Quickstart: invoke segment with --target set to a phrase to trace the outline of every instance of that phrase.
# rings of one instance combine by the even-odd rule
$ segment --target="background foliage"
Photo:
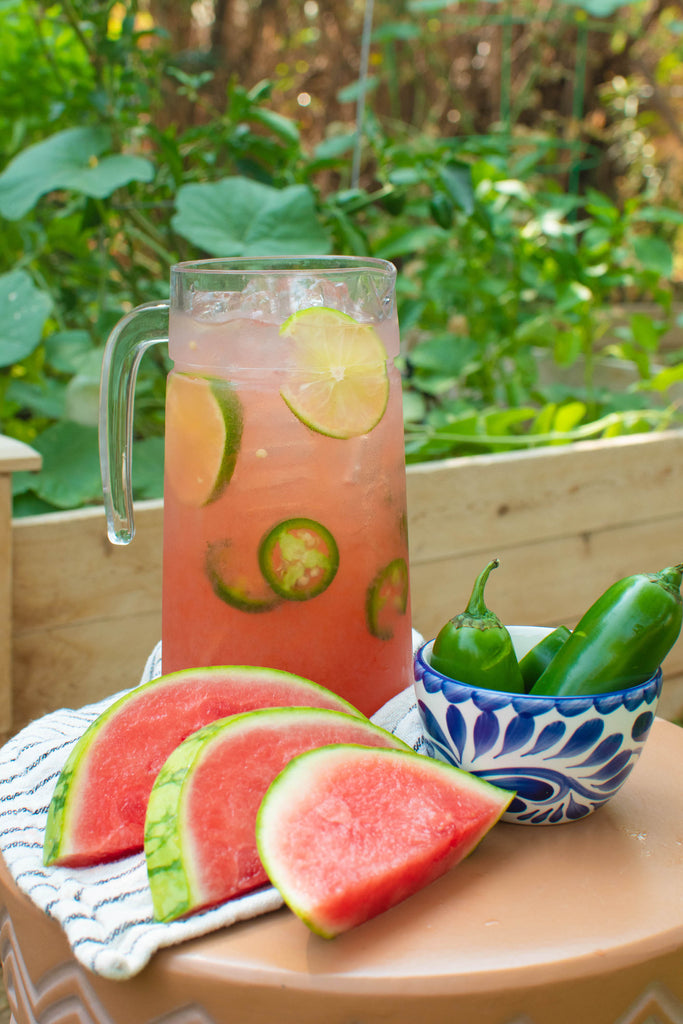
[[[683,93],[680,9],[654,0],[619,6],[612,0],[376,1],[367,77],[361,57],[365,6],[362,2],[258,0],[151,0],[147,3],[68,0],[52,5],[20,0],[0,0],[0,427],[43,453],[44,469],[15,478],[15,514],[78,506],[101,499],[97,446],[98,383],[104,340],[123,311],[168,293],[168,269],[175,260],[210,255],[331,252],[373,254],[399,265],[407,456],[413,460],[656,428],[678,421],[676,390],[683,375],[679,353],[665,341],[676,322],[681,186],[680,100]],[[156,346],[143,360],[136,396],[135,481],[137,498],[160,495],[166,355]],[[600,376],[603,359],[619,360],[628,382],[616,389]]]

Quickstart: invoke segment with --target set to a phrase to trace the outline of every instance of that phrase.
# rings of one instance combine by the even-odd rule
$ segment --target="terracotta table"
[[[683,1013],[683,729],[657,719],[641,759],[619,795],[610,804],[585,820],[552,828],[498,824],[468,860],[404,904],[331,943],[314,936],[285,909],[157,954],[143,972],[127,982],[108,981],[88,973],[74,962],[58,925],[44,917],[14,886],[3,866],[0,872],[0,949],[13,1024],[49,1020],[50,1024],[212,1024],[560,1024],[682,1024]]]

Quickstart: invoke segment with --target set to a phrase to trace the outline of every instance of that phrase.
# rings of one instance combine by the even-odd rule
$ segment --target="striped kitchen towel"
[[[111,863],[84,868],[43,867],[42,859],[43,841],[47,812],[56,781],[71,749],[88,725],[125,691],[78,710],[61,709],[31,723],[0,750],[0,851],[18,887],[41,909],[62,925],[76,959],[92,972],[113,979],[126,979],[141,971],[156,950],[282,907],[282,899],[273,887],[267,886],[177,922],[161,923],[154,920],[144,857],[141,853]],[[421,751],[423,740],[412,686],[388,702],[372,719]],[[149,657],[141,682],[156,678],[161,672],[160,644]],[[414,633],[414,646],[422,639]]]

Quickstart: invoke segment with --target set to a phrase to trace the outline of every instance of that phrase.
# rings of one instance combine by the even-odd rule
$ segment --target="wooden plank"
[[[130,546],[115,546],[108,541],[102,508],[16,519],[13,527],[15,576],[14,597],[14,647],[12,672],[14,707],[13,730],[59,706],[77,707],[138,683],[147,657],[161,635],[162,502],[143,502],[136,509],[136,536]]]
[[[108,540],[103,509],[89,509],[17,519],[14,524],[14,630],[19,635],[83,621],[100,620],[113,621],[134,617],[160,607],[161,595],[162,531],[162,502],[149,502],[140,508],[136,517],[136,536],[129,546],[112,545]]]
[[[12,726],[12,647],[13,633],[12,614],[13,580],[12,506],[12,473],[21,470],[38,470],[41,465],[41,456],[27,445],[15,439],[0,435],[0,735],[6,735]]]
[[[409,467],[407,476],[414,623],[428,637],[466,603],[475,577],[489,558],[499,555],[502,568],[492,575],[488,590],[491,606],[505,621],[571,625],[610,582],[631,572],[659,568],[680,560],[683,531],[683,494],[675,471],[683,450],[683,435],[630,438],[541,452],[475,457]],[[15,726],[60,704],[79,705],[135,683],[160,632],[162,536],[162,502],[144,502],[136,506],[136,537],[129,547],[110,545],[101,508],[14,521],[12,533],[14,569],[13,613]],[[680,640],[665,667],[668,679],[683,674],[683,645]]]
[[[15,636],[13,669],[15,682],[13,732],[22,727],[30,721],[60,707],[78,708],[135,685],[140,681],[147,657],[160,637],[160,615],[153,611],[114,620],[84,621],[31,633]]]
[[[683,432],[672,432],[662,435],[644,435],[537,450],[456,459],[410,466],[407,476],[411,561],[416,564],[439,559],[459,551],[490,551],[492,546],[506,546],[535,537],[546,538],[568,535],[580,530],[589,532],[633,522],[646,521],[654,522],[683,508],[683,476],[677,471],[683,457]]]
[[[8,473],[20,471],[36,471],[40,469],[42,463],[42,459],[38,452],[25,443],[13,438],[0,434],[0,473]]]
[[[0,472],[0,735],[5,735],[12,725],[12,596],[13,576],[12,569],[11,474]]]

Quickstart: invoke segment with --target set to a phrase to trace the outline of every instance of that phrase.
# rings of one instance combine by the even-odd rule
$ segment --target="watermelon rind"
[[[95,863],[104,859],[114,859],[143,848],[143,823],[141,819],[139,842],[135,848],[120,850],[112,849],[109,855],[96,857],[81,849],[74,837],[75,826],[92,795],[88,793],[88,770],[93,757],[103,743],[114,743],[108,736],[116,728],[118,715],[137,709],[136,716],[139,722],[144,716],[144,703],[147,696],[168,690],[170,696],[174,687],[192,680],[220,682],[223,677],[230,686],[239,685],[247,688],[253,708],[264,706],[258,697],[259,688],[274,684],[286,686],[288,693],[287,706],[298,705],[330,707],[354,717],[366,720],[364,715],[350,703],[319,684],[284,670],[245,665],[228,665],[186,669],[163,675],[126,692],[116,700],[91,723],[73,746],[58,778],[48,810],[44,839],[43,861],[46,866],[62,863],[80,864]],[[111,761],[111,781],[106,791],[97,794],[98,802],[120,797],[123,782],[117,769],[116,749],[114,745]],[[144,760],[149,761],[150,751],[162,737],[158,722],[150,723],[149,743],[144,752]],[[159,761],[159,768],[170,751],[166,751]],[[225,717],[224,711],[215,713],[214,718]],[[148,779],[150,790],[155,774]]]
[[[315,738],[304,741],[311,745],[328,744],[330,739],[321,738],[332,729],[349,734],[348,739],[358,740],[358,730],[368,737],[368,746],[378,743],[406,751],[411,749],[401,740],[367,720],[352,719],[342,712],[313,708],[277,708],[258,710],[216,721],[192,734],[172,752],[157,777],[148,800],[144,846],[155,919],[162,921],[170,921],[202,909],[208,904],[199,879],[198,856],[198,840],[188,825],[188,801],[194,775],[204,759],[212,756],[218,744],[241,740],[253,730],[260,744],[265,734],[273,741],[265,745],[259,758],[264,764],[270,757],[281,758],[279,735],[285,743],[297,726],[303,726]],[[230,777],[223,777],[206,798],[218,796],[228,804],[234,801]],[[257,794],[259,803],[264,790],[283,765],[276,762],[271,777]],[[244,809],[236,806],[234,818],[245,821]],[[230,836],[226,833],[225,842],[229,857]],[[254,780],[252,791],[257,791],[260,783]],[[257,858],[254,833],[254,857]]]
[[[257,850],[265,871],[287,906],[316,934],[328,940],[404,900],[440,876],[471,853],[504,812],[515,795],[458,768],[410,751],[366,747],[356,744],[340,744],[304,752],[289,761],[264,794],[256,819]],[[435,829],[434,818],[439,806],[421,783],[443,785],[444,792],[462,799],[464,806],[457,814],[447,798]],[[343,786],[350,770],[359,773],[361,798],[354,803],[344,797]],[[411,781],[409,801],[392,784],[395,768]],[[387,776],[383,794],[376,785],[378,771]],[[395,798],[389,814],[383,804]]]

